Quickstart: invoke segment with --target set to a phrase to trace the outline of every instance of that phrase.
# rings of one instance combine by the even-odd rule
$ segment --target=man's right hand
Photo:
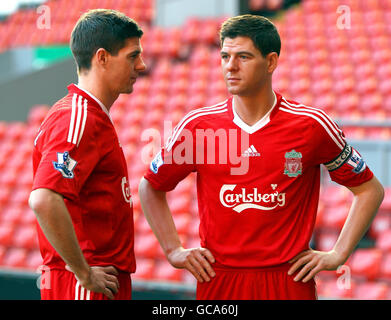
[[[200,282],[209,281],[216,275],[211,265],[215,260],[212,254],[208,249],[200,247],[198,248],[184,249],[182,246],[173,250],[167,254],[167,258],[171,265],[177,268],[184,268],[191,272],[196,279]]]
[[[119,289],[119,283],[117,278],[118,272],[115,267],[111,266],[100,267],[95,265],[94,267],[90,267],[89,271],[84,277],[75,275],[76,279],[79,281],[81,286],[88,290],[99,293],[102,293],[110,299],[113,300],[115,295]],[[66,269],[73,272],[71,268],[67,264]]]

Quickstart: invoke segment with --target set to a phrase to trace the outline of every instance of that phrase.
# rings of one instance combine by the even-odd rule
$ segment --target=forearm
[[[85,259],[79,245],[74,229],[70,215],[61,196],[50,190],[46,189],[37,189],[31,193],[29,201],[30,206],[35,213],[40,226],[47,239],[56,251],[62,258],[65,262],[72,270],[79,279],[83,279],[87,278],[90,271],[90,268]]]
[[[343,262],[344,263],[348,258],[360,240],[368,229],[375,216],[384,196],[384,192],[383,188],[377,179],[374,177],[373,179],[365,183],[361,186],[349,189],[354,193],[354,198],[347,218],[336,243],[334,249],[338,254]]]
[[[173,218],[166,199],[166,193],[153,189],[149,182],[146,179],[142,178],[139,185],[139,196],[143,212],[151,228],[158,240],[166,256],[174,250],[182,246],[180,239],[177,232]]]

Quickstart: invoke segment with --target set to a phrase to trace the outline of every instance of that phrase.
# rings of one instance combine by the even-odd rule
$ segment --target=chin
[[[121,94],[131,94],[133,91],[133,87],[129,88],[127,88],[121,91]]]
[[[242,91],[237,88],[227,88],[228,92],[233,95],[237,95],[241,93],[241,92]]]

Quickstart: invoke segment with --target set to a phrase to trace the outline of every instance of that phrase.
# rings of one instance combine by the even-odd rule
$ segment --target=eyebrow
[[[136,50],[135,50],[129,53],[127,56],[129,56],[129,57],[138,55],[142,53],[142,50],[138,49]]]
[[[254,54],[250,52],[246,51],[241,51],[237,52],[234,52],[234,54],[239,55],[245,54],[250,56],[254,57]],[[221,55],[225,54],[229,54],[227,52],[223,51],[220,52]]]

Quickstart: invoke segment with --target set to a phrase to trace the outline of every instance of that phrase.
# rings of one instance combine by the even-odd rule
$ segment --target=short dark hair
[[[281,48],[281,40],[276,27],[267,17],[248,14],[232,17],[226,20],[222,25],[220,31],[220,41],[222,46],[225,38],[235,38],[239,36],[249,37],[253,41],[254,45],[261,53],[264,57],[271,52],[276,52],[279,56]]]
[[[107,9],[95,9],[87,12],[82,15],[77,22],[71,34],[70,47],[79,70],[84,69],[89,70],[91,67],[91,61],[93,56],[99,48],[103,48],[113,55],[117,54],[119,50],[123,48],[127,39],[134,37],[142,38],[143,31],[135,21],[119,11]]]

